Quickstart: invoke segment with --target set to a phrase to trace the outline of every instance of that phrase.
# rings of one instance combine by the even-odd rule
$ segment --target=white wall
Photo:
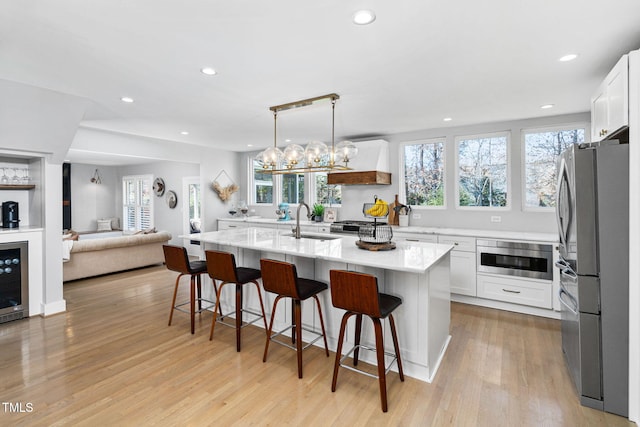
[[[37,164],[42,164],[41,171],[34,172],[34,177],[40,178],[38,188],[31,191],[39,196],[30,201],[30,210],[36,209],[41,215],[34,216],[20,210],[21,218],[28,218],[30,225],[44,226],[41,270],[43,274],[41,313],[47,315],[66,310],[66,305],[63,297],[62,276],[62,248],[60,242],[60,235],[62,228],[62,178],[61,165],[86,109],[91,104],[88,100],[22,84],[0,79],[0,97],[2,101],[0,119],[0,155],[5,156],[21,156],[38,160]]]
[[[196,176],[200,175],[200,165],[191,163],[162,161],[152,163],[136,165],[122,166],[117,169],[117,179],[120,183],[123,176],[132,175],[153,175],[154,179],[158,177],[162,178],[165,183],[165,194],[161,197],[154,196],[154,225],[157,230],[162,230],[169,231],[172,235],[171,244],[183,245],[182,239],[177,238],[183,233],[183,218],[182,199],[184,196],[182,192],[182,178],[189,176]],[[118,212],[118,217],[122,218],[122,188],[120,184],[115,191],[114,209]],[[177,194],[178,203],[174,209],[169,208],[166,202],[166,193],[171,190]]]
[[[95,231],[97,227],[97,219],[117,217],[122,218],[121,210],[116,210],[116,199],[117,193],[121,186],[117,168],[110,166],[99,166],[74,163],[71,167],[71,227],[76,231]],[[90,181],[97,168],[101,179],[101,184],[95,184]]]
[[[437,227],[450,227],[495,230],[546,232],[552,233],[556,231],[554,212],[541,212],[523,211],[522,206],[521,130],[526,129],[573,123],[589,123],[590,117],[588,113],[577,114],[506,122],[491,123],[460,127],[453,127],[427,130],[402,134],[388,135],[379,138],[389,141],[389,163],[392,180],[392,185],[358,185],[342,186],[343,203],[338,212],[338,219],[363,219],[362,206],[364,202],[372,202],[375,195],[389,202],[393,201],[396,194],[402,195],[399,181],[400,161],[400,143],[435,138],[446,138],[446,165],[445,178],[447,207],[443,209],[421,209],[413,211],[421,215],[420,219],[410,218],[410,225]],[[507,210],[482,209],[464,210],[455,208],[455,137],[505,131],[510,132],[510,172],[509,191],[511,195],[510,206]],[[252,206],[256,215],[275,218],[275,207],[262,207]],[[248,176],[246,169],[246,156],[255,156],[256,152],[242,155],[243,177]],[[491,216],[501,216],[501,223],[491,223]],[[249,200],[246,190],[246,178],[244,178],[243,197]]]

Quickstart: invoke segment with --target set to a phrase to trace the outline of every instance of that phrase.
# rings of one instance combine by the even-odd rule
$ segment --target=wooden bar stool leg
[[[338,342],[336,352],[336,357],[335,359],[333,377],[331,391],[335,392],[337,384],[337,381],[343,344],[346,327],[347,322],[350,316],[354,314],[350,312],[346,312],[343,316],[341,323]]]
[[[183,274],[179,274],[177,278],[175,284],[174,290],[171,307],[170,315],[169,319],[168,326],[170,326],[172,322],[172,318],[175,307],[176,300],[179,282],[180,278],[184,275]]]
[[[201,314],[202,306],[202,299],[201,301],[202,295],[201,276],[199,273],[196,277],[197,281],[197,289],[198,309]]]
[[[236,328],[236,342],[237,352],[241,352],[241,339],[242,317],[242,312],[243,290],[243,286],[240,284],[236,284],[236,306],[235,310],[236,314],[235,324]]]
[[[328,345],[327,342],[324,324],[322,313],[322,311],[319,300],[315,294],[313,297],[315,299],[318,309],[319,318],[321,326],[322,333],[324,341],[326,355],[329,357]]]
[[[402,365],[399,347],[394,319],[392,314],[390,314],[389,317],[391,331],[397,360],[396,360],[398,368],[399,376],[401,381],[404,381],[404,378]]]
[[[303,378],[302,357],[302,338],[301,305],[301,301],[296,299],[294,301],[295,320],[296,330],[296,346],[297,354],[298,370],[298,374],[299,378]]]
[[[276,312],[276,307],[281,297],[279,294],[274,301],[274,303],[270,320],[269,328],[268,328],[266,340],[265,349],[263,357],[263,362],[266,362],[267,358],[268,350],[272,332],[273,325]]]
[[[195,302],[196,282],[195,278],[192,274],[190,280],[190,307],[191,329],[191,333],[194,334],[195,330]]]
[[[380,394],[382,409],[383,412],[387,412],[387,402],[386,383],[384,350],[383,333],[381,322],[379,318],[372,318],[375,332],[376,346],[377,364],[380,390]]]
[[[357,366],[359,358],[359,347],[361,339],[362,323],[362,314],[356,314],[355,337],[355,348],[353,358],[353,362],[354,366]]]
[[[220,300],[221,292],[224,286],[228,282],[222,282],[216,293],[216,300],[214,309],[212,322],[209,341],[210,340],[211,342],[214,332],[215,326],[217,319],[218,316],[216,312],[219,311],[221,317],[222,315],[222,311],[220,305]]]
[[[254,283],[256,287],[260,305],[263,318],[264,325],[265,327],[265,332],[267,329],[267,322],[263,301],[261,294],[260,286],[259,286],[258,282],[254,281],[251,283]]]

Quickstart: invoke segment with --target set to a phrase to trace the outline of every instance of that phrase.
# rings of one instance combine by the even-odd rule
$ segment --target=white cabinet
[[[476,296],[476,241],[475,237],[458,236],[438,235],[438,243],[455,245],[450,254],[450,287],[452,293],[471,296]]]
[[[398,232],[394,232],[394,236],[393,239],[397,241],[421,242],[434,243],[438,243],[438,239],[437,235],[433,234],[415,234]]]
[[[478,274],[478,297],[494,300],[531,306],[548,309],[552,309],[552,282],[532,279],[520,278],[509,276],[503,276],[484,274]]]
[[[250,226],[252,224],[248,224],[245,222],[226,220],[218,220],[218,230],[223,230],[239,228],[245,228]]]
[[[591,141],[598,141],[610,137],[629,124],[629,98],[628,83],[629,79],[628,64],[628,56],[624,55],[613,68],[598,88],[596,92],[591,99]]]

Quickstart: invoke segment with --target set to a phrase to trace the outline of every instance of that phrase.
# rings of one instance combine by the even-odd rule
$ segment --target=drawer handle
[[[406,241],[416,242],[420,242],[419,241],[418,239],[411,239],[407,238]]]
[[[521,292],[522,291],[518,291],[506,289],[503,288],[502,290],[505,292],[517,294],[520,294]]]
[[[454,245],[457,246],[460,244],[458,242],[454,242]]]

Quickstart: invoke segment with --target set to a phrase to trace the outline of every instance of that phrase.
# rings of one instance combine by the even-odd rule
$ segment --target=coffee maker
[[[13,201],[2,202],[2,228],[18,228],[20,220],[19,219],[19,214],[18,203]]]

